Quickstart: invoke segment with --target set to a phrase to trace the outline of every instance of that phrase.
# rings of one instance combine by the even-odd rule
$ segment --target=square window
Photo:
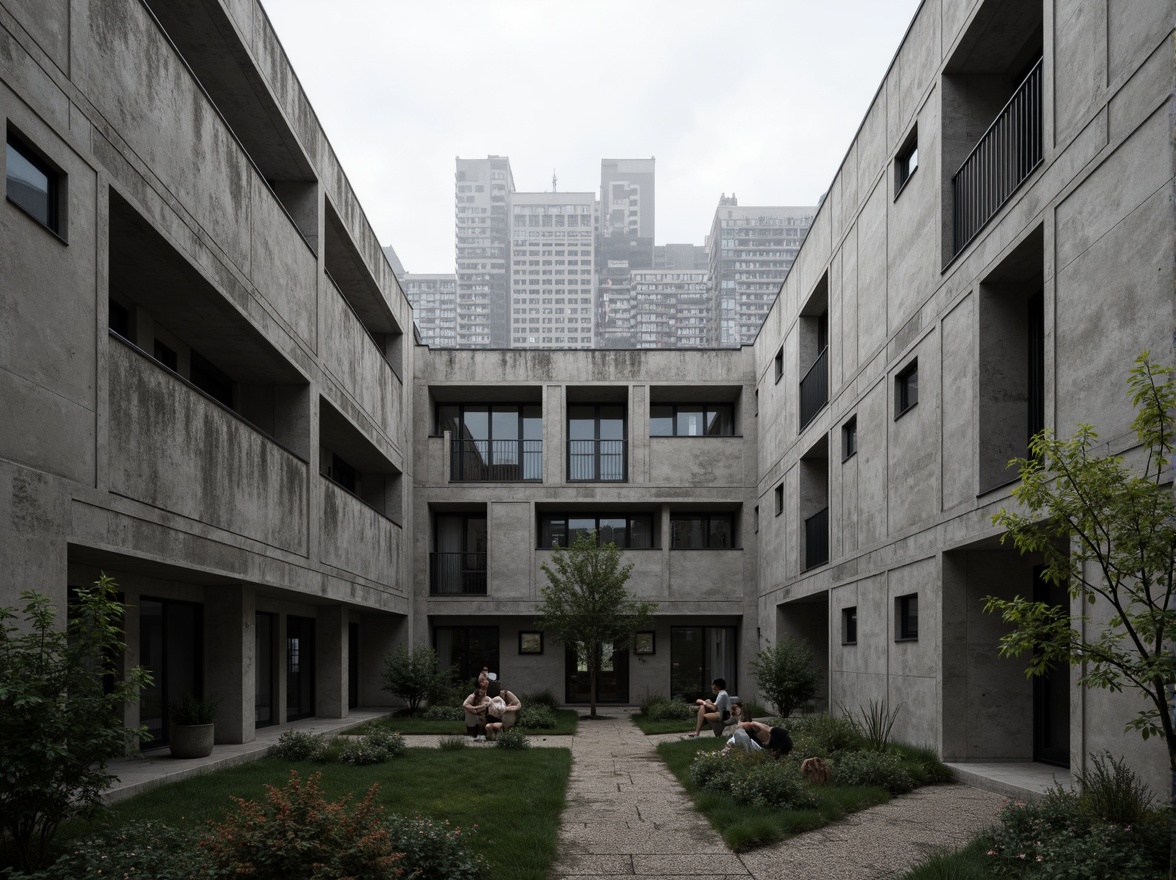
[[[855,645],[857,642],[857,611],[856,606],[842,609],[842,645]]]
[[[856,414],[843,424],[842,429],[842,460],[845,461],[857,453],[857,437]]]
[[[908,137],[902,148],[898,151],[895,161],[895,199],[918,168],[918,152],[917,125]]]
[[[774,491],[775,511],[775,515],[778,516],[783,513],[784,505],[784,487],[782,483],[776,487]]]
[[[899,417],[917,404],[918,400],[918,363],[916,358],[895,377],[895,419]]]
[[[10,130],[7,135],[6,170],[6,194],[8,200],[46,228],[64,238],[63,206],[62,199],[65,176],[50,164],[36,151],[18,136]]]
[[[896,626],[896,641],[918,640],[918,600],[917,593],[896,597],[895,604]]]

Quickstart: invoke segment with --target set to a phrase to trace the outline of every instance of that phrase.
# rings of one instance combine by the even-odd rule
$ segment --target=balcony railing
[[[486,595],[487,591],[486,552],[436,552],[430,554],[430,595]]]
[[[451,442],[450,480],[455,481],[541,481],[543,475],[542,440],[468,440],[458,439]]]
[[[997,211],[1043,159],[1042,104],[1042,64],[1040,59],[952,178],[953,196],[953,255],[959,253]]]
[[[805,571],[829,562],[829,524],[828,507],[805,519]]]
[[[800,427],[802,430],[828,402],[828,347],[826,346],[821,352],[800,383]]]
[[[623,482],[627,480],[627,440],[569,440],[568,445],[568,481],[576,481]]]

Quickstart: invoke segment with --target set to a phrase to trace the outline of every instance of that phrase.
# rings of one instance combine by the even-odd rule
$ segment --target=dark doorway
[[[736,629],[731,627],[675,626],[671,630],[671,667],[670,692],[674,697],[683,696],[689,700],[713,697],[711,683],[716,677],[726,680],[728,693],[738,694],[738,679],[736,669]]]
[[[1045,674],[1034,678],[1033,710],[1034,724],[1034,761],[1068,768],[1070,764],[1069,718],[1070,712],[1070,667],[1066,665],[1057,667]],[[1066,588],[1047,583],[1043,577],[1044,566],[1034,568],[1034,600],[1065,608],[1069,607],[1069,596]]]
[[[348,709],[355,709],[359,704],[359,625],[355,623],[349,623],[348,628]]]
[[[481,669],[485,667],[491,672],[499,672],[499,628],[495,626],[439,626],[434,627],[434,645],[441,668],[454,667],[457,682],[473,684]]]
[[[623,704],[629,702],[628,648],[614,649],[610,652],[605,649],[596,685],[596,703]],[[587,660],[587,651],[569,645],[565,651],[566,702],[570,704],[579,703],[588,704],[591,699],[591,686]]]
[[[286,722],[315,716],[315,635],[313,618],[287,616],[287,701]]]
[[[274,680],[275,615],[271,613],[257,612],[255,618],[255,656],[254,660],[255,676],[255,727],[265,727],[276,723],[274,704],[275,687]]]
[[[140,626],[140,663],[152,673],[152,684],[142,690],[140,697],[140,720],[152,738],[151,747],[167,745],[170,719],[168,709],[170,702],[185,695],[203,696],[202,621],[202,605],[145,598],[139,602]]]

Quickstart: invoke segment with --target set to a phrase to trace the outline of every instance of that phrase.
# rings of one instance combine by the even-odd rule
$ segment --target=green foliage
[[[467,736],[457,735],[439,737],[438,748],[441,750],[449,751],[465,749],[470,741]]]
[[[319,787],[320,774],[315,773],[302,784],[296,771],[291,771],[289,782],[282,789],[267,785],[268,793],[264,804],[234,797],[237,808],[221,822],[209,822],[211,832],[200,842],[218,868],[229,876],[248,876],[257,880],[335,880],[345,877],[355,880],[388,880],[399,875],[400,853],[382,819],[383,809],[376,803],[378,784],[373,784],[365,797],[351,808],[348,795],[335,802],[328,801]]]
[[[1115,824],[1130,825],[1141,823],[1153,811],[1154,795],[1140,777],[1126,765],[1125,760],[1115,758],[1108,751],[1100,755],[1091,755],[1092,768],[1083,773],[1075,773],[1081,793],[1081,805],[1095,818]]]
[[[340,763],[352,765],[366,765],[381,764],[403,754],[408,746],[402,735],[384,728],[374,728],[362,738],[349,738],[342,746],[337,757]]]
[[[1165,480],[1176,434],[1176,388],[1171,369],[1152,363],[1146,350],[1136,361],[1129,379],[1130,395],[1137,414],[1132,426],[1140,442],[1141,470],[1127,464],[1122,457],[1094,454],[1099,439],[1091,425],[1081,425],[1071,440],[1056,439],[1047,429],[1031,439],[1030,458],[1015,460],[1022,481],[1013,492],[1021,510],[1000,510],[993,518],[1020,552],[1043,555],[1047,582],[1068,588],[1072,597],[1090,605],[1101,599],[1110,613],[1108,619],[1069,615],[1069,609],[1057,608],[1019,596],[1009,599],[987,596],[984,610],[999,614],[1010,629],[1000,640],[1000,653],[1005,656],[1029,655],[1027,675],[1042,674],[1059,665],[1082,665],[1081,685],[1113,690],[1135,689],[1147,704],[1126,726],[1144,736],[1164,735],[1171,759],[1176,762],[1176,740],[1167,688],[1176,676],[1176,661],[1169,647],[1176,628],[1176,497]]]
[[[1011,803],[1002,810],[999,823],[986,854],[990,871],[997,877],[1055,878],[1059,880],[1104,880],[1110,876],[1120,880],[1150,880],[1167,875],[1167,829],[1164,814],[1152,813],[1140,823],[1123,825],[1104,821],[1094,816],[1076,793],[1055,786],[1043,799],[1027,803]]]
[[[542,729],[554,729],[557,725],[556,715],[549,706],[542,704],[531,705],[525,702],[520,710],[517,723],[519,727],[533,730]]]
[[[146,880],[201,880],[212,877],[211,865],[206,854],[198,845],[199,835],[193,831],[175,829],[158,822],[147,821],[130,824],[117,829],[108,829],[71,841],[66,851],[45,869],[32,873],[14,872],[2,874],[6,880],[75,880],[86,877],[142,878]]]
[[[525,750],[531,748],[531,744],[528,738],[524,732],[516,727],[499,732],[495,738],[495,742],[498,748],[513,750]]]
[[[833,764],[833,778],[837,785],[856,786],[874,786],[884,788],[893,795],[909,792],[915,787],[915,783],[899,755],[890,752],[882,753],[873,751],[844,752]]]
[[[277,743],[271,750],[271,754],[282,760],[292,762],[322,762],[327,760],[330,744],[328,739],[325,735],[296,730],[291,730],[283,733],[279,736]]]
[[[407,742],[401,734],[385,728],[377,728],[367,733],[365,738],[368,743],[383,750],[389,758],[399,757],[407,751]]]
[[[819,674],[813,662],[812,653],[806,642],[786,638],[774,646],[770,644],[758,652],[752,662],[751,669],[760,691],[775,707],[781,718],[787,718],[799,708],[809,703],[815,694],[819,681]]]
[[[461,706],[435,705],[430,705],[421,711],[419,717],[428,720],[457,721],[464,721],[465,714],[464,710]]]
[[[849,718],[840,716],[835,717],[826,713],[810,714],[791,718],[789,731],[794,743],[793,755],[799,758],[817,756],[827,759],[834,758],[840,753],[860,750],[866,747],[866,742],[861,733]]]
[[[169,703],[169,713],[171,721],[178,725],[200,725],[214,723],[217,711],[222,701],[221,696],[197,697],[188,692],[179,697]]]
[[[800,776],[795,765],[786,761],[778,761],[763,753],[748,753],[738,750],[725,755],[720,751],[699,751],[689,769],[690,778],[695,785],[707,791],[727,795],[742,804],[775,809],[800,810],[815,807],[815,800]]]
[[[885,752],[888,748],[894,723],[901,709],[901,704],[892,710],[888,708],[887,701],[883,700],[871,700],[866,706],[860,706],[857,714],[841,708],[862,736],[866,744],[867,751]]]
[[[410,650],[402,646],[397,648],[385,657],[382,675],[382,689],[405,701],[410,716],[415,714],[422,702],[438,702],[451,689],[450,684],[455,673],[452,669],[439,670],[437,652],[428,646],[418,645]]]
[[[900,755],[916,786],[952,782],[955,778],[952,769],[943,763],[934,749],[929,747],[916,747],[898,743],[890,745],[890,749]]]
[[[596,686],[603,659],[603,646],[625,647],[631,644],[637,629],[650,629],[655,603],[635,599],[625,588],[633,563],[621,564],[622,551],[612,542],[599,545],[596,532],[578,533],[569,548],[552,545],[551,566],[544,562],[541,567],[550,582],[540,590],[542,599],[537,609],[537,626],[551,633],[553,642],[575,646],[586,658],[590,680],[590,715],[596,716]]]
[[[134,667],[124,675],[120,667],[125,650],[120,622],[124,607],[116,600],[117,583],[103,574],[92,587],[79,590],[65,629],[57,627],[55,607],[46,595],[22,591],[24,626],[18,629],[16,609],[0,607],[0,766],[0,836],[9,835],[18,867],[31,868],[43,865],[52,838],[62,821],[73,815],[94,813],[101,805],[101,794],[115,778],[106,770],[108,760],[147,736],[145,730],[129,731],[121,721],[124,703],[137,699],[138,690],[151,680],[143,667]]]
[[[656,698],[646,702],[642,709],[642,713],[650,720],[694,721],[697,714],[697,707],[691,706],[685,702],[672,700],[665,698]]]
[[[974,841],[960,851],[953,851],[945,849],[934,850],[903,876],[902,880],[991,880],[993,874],[989,872],[985,854],[987,846],[986,841]]]
[[[521,696],[520,701],[524,707],[541,705],[550,709],[553,714],[560,709],[561,703],[554,693],[549,689],[539,691],[530,692]]]
[[[480,826],[451,826],[449,821],[436,821],[419,817],[393,816],[385,823],[394,849],[403,853],[400,865],[404,871],[404,880],[479,880],[490,875],[490,870],[484,858],[472,851],[470,843]]]

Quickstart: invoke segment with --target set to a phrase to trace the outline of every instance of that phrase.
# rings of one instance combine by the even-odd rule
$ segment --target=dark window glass
[[[896,376],[896,418],[918,403],[918,364],[917,359]]]
[[[856,607],[844,608],[842,614],[842,643],[848,645],[857,644],[857,611]]]
[[[783,488],[783,484],[781,484],[776,487],[774,491],[775,511],[775,515],[779,516],[783,513],[784,503]]]
[[[654,545],[651,515],[577,515],[549,514],[541,517],[539,531],[540,549],[546,549],[555,544],[566,547],[578,536],[596,531],[599,543],[614,543],[622,549],[652,549]]]
[[[671,514],[671,549],[729,549],[734,547],[734,515],[726,513],[718,514],[676,514]]]
[[[342,487],[353,493],[357,492],[357,471],[343,459],[333,453],[327,476]]]
[[[856,415],[845,423],[842,428],[843,454],[843,462],[857,453],[857,434]]]
[[[57,207],[58,201],[58,174],[10,133],[7,142],[6,172],[7,198],[53,232],[59,232]]]
[[[174,372],[178,370],[178,357],[176,352],[157,338],[154,342],[153,351],[154,358],[161,364]]]
[[[918,636],[918,598],[916,593],[896,598],[897,640],[916,640]]]
[[[495,672],[499,670],[499,630],[497,626],[487,626],[445,627],[439,626],[434,629],[434,646],[438,656],[439,668],[456,667],[457,682],[469,685],[472,690],[479,671],[484,667]]]

